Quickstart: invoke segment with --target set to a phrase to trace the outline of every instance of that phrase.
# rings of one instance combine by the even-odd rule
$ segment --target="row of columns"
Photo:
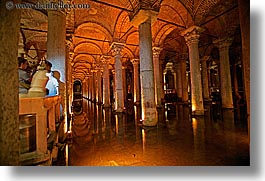
[[[158,47],[152,47],[151,19],[153,15],[152,16],[149,10],[146,16],[146,13],[140,15],[146,17],[135,23],[139,30],[140,61],[134,58],[132,61],[134,69],[134,99],[135,103],[139,103],[141,101],[143,123],[146,125],[154,125],[157,123],[156,112],[156,107],[161,107],[161,101],[163,97],[161,69],[159,58],[160,53],[162,49]],[[202,73],[200,69],[200,61],[198,45],[200,34],[204,31],[201,27],[193,26],[180,33],[185,39],[189,51],[191,91],[191,98],[192,112],[196,115],[204,115],[204,110],[203,99],[208,100],[209,96],[206,57],[201,61]],[[61,12],[55,11],[51,11],[48,15],[50,19],[49,23],[50,27],[48,33],[48,47],[53,47],[48,49],[47,54],[48,60],[55,64],[56,69],[64,69],[64,63],[60,63],[65,57],[65,44],[61,41],[65,39],[65,25],[59,26],[53,24],[58,20],[64,24],[65,15]],[[222,106],[225,108],[233,108],[233,104],[230,72],[229,63],[229,56],[228,52],[231,41],[230,39],[216,40],[214,43],[219,49],[220,53],[220,67]],[[124,99],[125,91],[124,84],[125,78],[124,71],[121,60],[121,53],[124,43],[114,42],[111,46],[114,56],[115,61],[114,65],[115,69],[114,77],[115,87],[115,108],[116,112],[123,112],[124,108]],[[110,104],[108,60],[103,55],[102,59],[103,65],[103,92],[101,89],[101,80],[102,68],[98,67],[92,72],[92,79],[97,82],[96,86],[90,90],[92,95],[94,95],[94,100],[99,103],[103,103],[107,108]],[[188,96],[186,74],[186,64],[185,60],[181,60],[179,64],[177,64],[176,76],[178,80],[175,86],[177,89],[178,97],[182,99],[184,102],[188,101]],[[139,84],[139,74],[138,70],[140,64],[140,81],[141,87]],[[62,76],[64,80],[64,72],[61,72]],[[56,34],[60,34],[62,36],[53,36]],[[59,41],[54,41],[55,39]]]

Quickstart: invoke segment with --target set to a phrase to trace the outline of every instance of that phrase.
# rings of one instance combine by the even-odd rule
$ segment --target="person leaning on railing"
[[[28,93],[28,89],[30,88],[31,79],[30,75],[26,72],[27,66],[28,68],[28,64],[27,60],[22,57],[18,57],[18,68],[19,84],[19,94],[26,94]]]

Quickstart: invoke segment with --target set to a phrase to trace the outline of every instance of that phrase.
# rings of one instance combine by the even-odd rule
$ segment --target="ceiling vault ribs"
[[[124,11],[131,12],[135,12],[132,10],[121,7],[108,3],[102,1],[94,0],[90,0],[93,2],[99,3],[104,5],[109,6],[113,8],[119,9]]]
[[[186,29],[186,27],[172,22],[159,18],[156,19],[159,21],[160,21],[173,25],[181,28]]]
[[[108,40],[102,40],[93,38],[85,37],[76,35],[73,37],[78,38],[90,40],[98,41],[103,42],[112,42]]]
[[[233,10],[238,7],[238,5],[234,5],[234,6],[227,10],[223,12],[218,15],[217,15],[214,17],[208,20],[201,24],[201,26],[203,26],[208,23],[220,17]]]

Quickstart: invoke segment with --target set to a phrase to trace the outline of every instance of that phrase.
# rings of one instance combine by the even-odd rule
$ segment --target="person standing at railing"
[[[46,66],[45,70],[46,69],[48,73],[46,74],[49,79],[46,85],[46,87],[48,90],[48,94],[46,95],[51,96],[59,95],[59,84],[57,80],[53,75],[53,72],[51,71],[52,63],[48,61],[46,61]]]
[[[30,75],[26,72],[27,66],[28,68],[28,64],[27,60],[22,57],[18,57],[18,64],[19,68],[18,68],[19,84],[19,94],[27,94],[28,92],[29,87],[30,89],[31,79]]]

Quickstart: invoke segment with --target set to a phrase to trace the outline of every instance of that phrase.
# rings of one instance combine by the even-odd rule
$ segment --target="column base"
[[[156,107],[158,109],[162,109],[163,105],[162,107],[162,104],[157,104]]]
[[[204,115],[204,110],[194,110],[196,111],[192,111],[192,115]]]
[[[102,105],[104,103],[102,102],[97,102],[97,105]]]
[[[126,109],[125,108],[121,109],[123,108],[116,108],[118,109],[114,110],[116,113],[122,113],[126,111]]]
[[[222,105],[222,108],[231,109],[235,108],[234,107],[233,105]]]
[[[207,102],[211,102],[213,100],[210,98],[204,98],[204,101]]]
[[[135,104],[133,105],[139,106],[140,104],[140,102],[138,101],[133,103]]]
[[[103,104],[103,108],[110,108],[112,106],[109,104]]]
[[[156,126],[158,122],[157,113],[156,108],[146,108],[144,115],[144,120],[142,121],[142,125],[145,126]]]

